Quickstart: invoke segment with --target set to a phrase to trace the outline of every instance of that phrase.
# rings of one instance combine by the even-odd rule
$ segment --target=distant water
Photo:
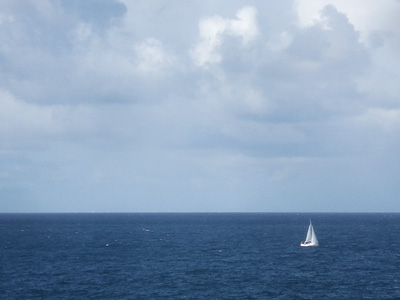
[[[0,275],[1,299],[199,299],[400,299],[400,214],[258,214],[0,214]],[[320,243],[319,247],[300,248],[299,244],[304,238],[311,218]]]

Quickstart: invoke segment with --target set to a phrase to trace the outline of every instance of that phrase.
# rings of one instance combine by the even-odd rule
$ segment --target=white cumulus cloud
[[[219,63],[222,59],[222,55],[218,52],[218,48],[223,42],[224,35],[230,35],[240,37],[243,44],[245,44],[253,40],[258,36],[259,32],[256,21],[257,9],[253,7],[244,7],[238,11],[235,19],[228,19],[217,16],[210,17],[200,20],[199,25],[199,32],[200,40],[194,47],[191,52],[192,57],[196,65],[201,66],[205,66],[208,64]]]

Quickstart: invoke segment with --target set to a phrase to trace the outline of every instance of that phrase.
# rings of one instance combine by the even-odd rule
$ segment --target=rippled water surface
[[[400,299],[400,214],[261,214],[0,214],[1,299],[240,299]],[[300,241],[304,240],[310,217],[321,246],[305,248],[299,246]]]

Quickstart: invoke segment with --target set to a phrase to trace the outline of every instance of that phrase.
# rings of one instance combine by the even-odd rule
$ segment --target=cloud
[[[362,104],[355,100],[348,104],[348,99],[357,99],[361,97],[357,82],[365,73],[369,65],[369,57],[366,47],[358,41],[359,34],[344,15],[331,6],[327,6],[321,13],[321,20],[311,26],[302,28],[292,27],[284,28],[279,35],[269,35],[260,31],[257,40],[253,40],[251,44],[245,48],[238,47],[237,41],[224,37],[224,41],[215,53],[221,58],[220,62],[204,72],[209,75],[202,83],[204,97],[212,98],[236,117],[250,118],[272,122],[294,122],[315,121],[321,118],[333,118],[339,114],[361,109]]]
[[[99,3],[98,1],[94,0],[81,1],[77,0],[61,0],[60,3],[66,14],[70,14],[74,16],[82,22],[88,24],[92,24],[95,28],[101,32],[105,30],[114,22],[115,22],[126,14],[127,10],[125,5],[122,2],[110,0],[103,0]]]
[[[339,0],[335,1],[320,1],[298,0],[296,3],[296,9],[298,13],[300,24],[304,27],[309,27],[321,22],[321,16],[320,11],[328,4],[334,5],[335,8],[346,16],[350,23],[358,33],[358,40],[368,51],[371,62],[368,66],[368,71],[361,77],[357,78],[359,92],[366,94],[369,101],[376,105],[383,104],[398,108],[398,102],[395,97],[399,92],[398,85],[394,84],[393,79],[399,76],[398,54],[400,47],[399,40],[400,42],[399,20],[396,16],[399,14],[400,10],[399,2],[394,0],[387,0],[378,2],[372,1],[343,1]]]
[[[393,0],[386,0],[378,2],[371,0],[364,1],[362,0],[349,1],[339,0],[332,1],[328,0],[319,1],[307,0],[297,0],[295,3],[301,26],[309,26],[320,20],[320,12],[326,5],[333,5],[340,11],[346,14],[347,17],[355,27],[355,29],[366,34],[366,36],[372,32],[379,31],[397,31],[396,23],[398,22],[395,17],[398,13],[400,9],[397,1]]]
[[[199,30],[200,40],[197,45],[195,45],[191,53],[193,59],[196,65],[201,66],[205,66],[208,64],[219,63],[222,58],[218,51],[218,47],[222,44],[224,36],[227,35],[237,36],[241,38],[243,45],[255,39],[258,35],[258,28],[256,22],[256,18],[257,10],[253,7],[244,7],[237,12],[236,19],[225,19],[219,16],[216,16],[204,19],[199,22]]]
[[[2,135],[3,136],[2,141],[4,142],[11,138],[18,140],[22,138],[28,138],[32,133],[39,132],[41,133],[46,132],[50,132],[55,129],[54,123],[55,119],[54,119],[51,108],[46,107],[42,109],[36,105],[28,104],[18,101],[9,93],[1,89],[0,94],[0,104],[2,108],[0,112],[1,120],[0,126]]]
[[[135,47],[136,56],[138,61],[137,68],[140,71],[147,73],[153,73],[159,71],[162,69],[167,68],[174,64],[173,58],[168,56],[163,49],[161,42],[153,38],[149,38],[144,41]]]
[[[0,115],[0,130],[1,142],[3,149],[10,151],[20,151],[30,147],[42,149],[47,149],[53,142],[57,142],[61,140],[73,140],[79,137],[89,137],[96,133],[96,121],[94,117],[94,111],[91,107],[80,106],[58,105],[47,106],[38,104],[28,103],[18,99],[10,93],[4,90],[0,90],[0,104],[1,108]]]
[[[400,128],[400,109],[391,109],[375,108],[371,107],[361,115],[355,118],[354,122],[360,126],[363,126],[369,129],[380,129],[384,133],[393,133],[397,132]]]

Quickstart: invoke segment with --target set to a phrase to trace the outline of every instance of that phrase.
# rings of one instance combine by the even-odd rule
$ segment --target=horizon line
[[[0,212],[0,214],[396,214],[400,213],[396,211],[395,212],[383,211],[324,211],[316,212],[298,211],[300,212],[292,211],[209,211],[211,212],[203,211],[158,211],[132,211],[128,212],[116,211],[111,212],[103,211],[72,211],[60,212],[54,211],[56,212]]]

